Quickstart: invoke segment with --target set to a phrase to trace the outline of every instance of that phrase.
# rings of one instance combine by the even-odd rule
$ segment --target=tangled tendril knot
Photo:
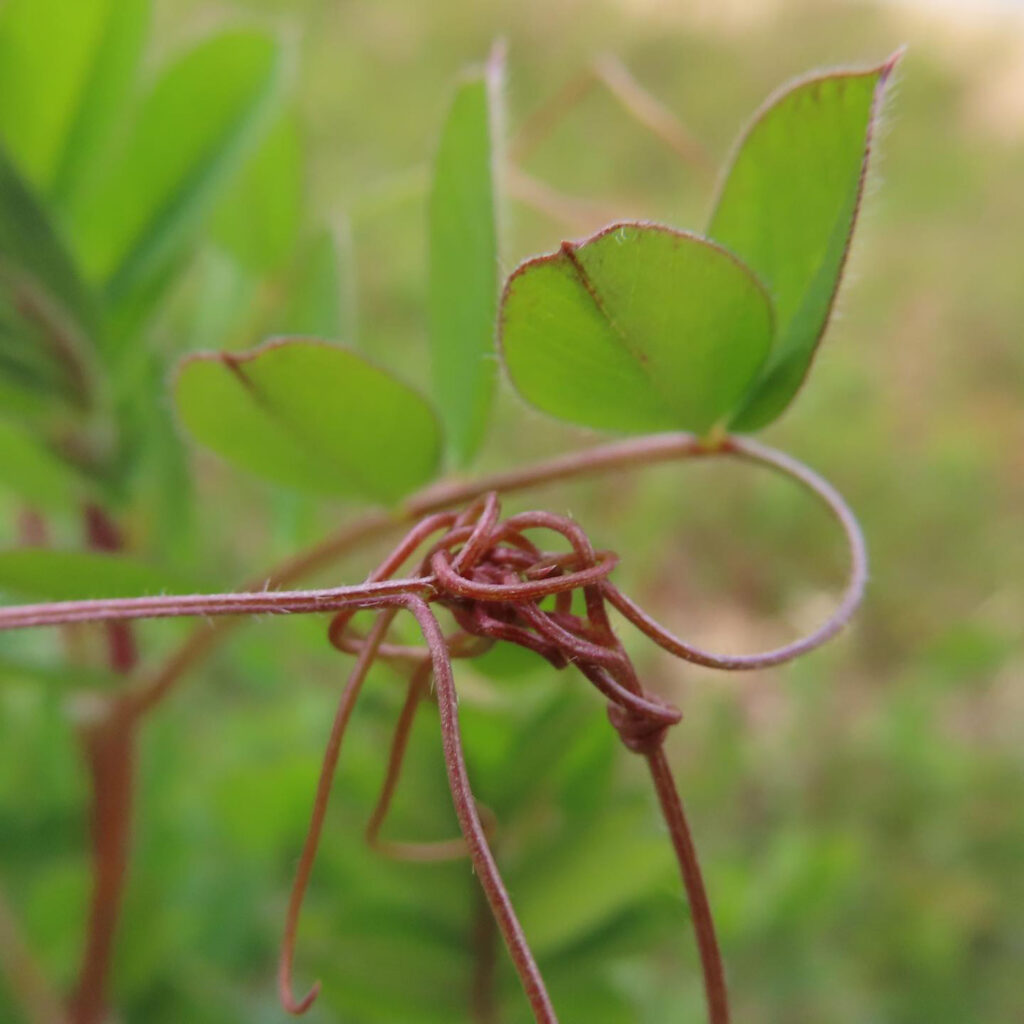
[[[533,651],[558,670],[573,666],[608,700],[608,718],[626,748],[647,760],[692,909],[711,1024],[726,1024],[729,1018],[723,969],[694,846],[662,747],[669,729],[681,720],[681,711],[645,690],[609,619],[609,605],[673,655],[707,666],[736,670],[778,664],[818,645],[840,628],[859,598],[864,576],[855,530],[847,529],[854,551],[854,574],[840,610],[814,634],[783,647],[757,655],[722,656],[699,650],[666,631],[612,584],[609,577],[618,560],[613,552],[596,550],[581,527],[569,518],[538,510],[501,518],[497,495],[489,492],[461,512],[441,512],[421,519],[367,580],[366,598],[335,613],[328,636],[337,649],[356,655],[356,663],[341,696],[325,757],[310,827],[289,906],[279,977],[282,1002],[293,1013],[302,1013],[315,999],[318,984],[299,1002],[292,995],[291,970],[299,912],[318,843],[342,737],[369,666],[378,658],[409,671],[409,691],[392,743],[383,790],[366,832],[368,840],[384,853],[422,860],[469,855],[539,1023],[557,1024],[555,1013],[491,852],[487,837],[495,827],[493,815],[474,800],[463,755],[451,661],[478,656],[500,640]],[[439,843],[386,843],[378,838],[399,776],[415,710],[428,694],[431,675],[436,690],[446,767],[462,839]],[[389,641],[387,633],[395,616],[402,608],[416,616],[426,645],[409,646]],[[354,629],[351,620],[360,607],[380,609],[376,624],[364,636]],[[452,633],[444,634],[431,606],[447,609],[456,626]],[[546,550],[535,541],[537,532],[559,536],[563,550]],[[845,509],[823,495],[846,527]],[[396,580],[397,571],[415,559],[413,572]],[[823,494],[813,479],[808,485]]]

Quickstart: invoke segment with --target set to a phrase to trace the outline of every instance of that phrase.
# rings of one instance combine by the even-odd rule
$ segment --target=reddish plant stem
[[[106,1016],[106,991],[130,854],[132,823],[137,720],[126,712],[127,706],[123,699],[115,699],[103,705],[102,716],[82,727],[81,738],[91,787],[92,871],[92,895],[77,986],[71,1009],[72,1024],[100,1024]],[[131,623],[121,620],[105,622],[109,667],[118,674],[128,675],[136,668],[138,652]],[[123,548],[123,537],[119,527],[101,507],[91,503],[83,510],[88,546],[98,551],[115,552]]]
[[[336,560],[358,544],[369,541],[429,513],[474,500],[487,492],[510,493],[620,468],[638,467],[681,458],[726,455],[757,463],[795,480],[821,500],[843,528],[851,549],[852,571],[840,608],[822,628],[800,642],[800,654],[829,638],[844,624],[863,593],[867,575],[865,545],[855,517],[832,486],[796,460],[755,442],[731,437],[711,448],[689,434],[662,434],[615,443],[467,483],[457,482],[432,486],[412,497],[399,514],[371,513],[311,549],[283,563],[250,587],[261,592],[59,603],[0,608],[0,630],[75,621],[195,615],[226,616],[265,613],[330,611],[370,596],[366,586],[282,593],[263,588],[283,586]],[[213,649],[231,627],[231,619],[198,627],[151,678],[131,695],[133,713],[142,715],[167,695],[185,671]],[[715,659],[720,663],[738,663],[745,658],[714,655],[689,647],[655,624],[650,635],[692,660]],[[378,584],[382,594],[408,589],[408,580]],[[742,667],[765,667],[763,655],[754,655]],[[429,593],[429,583],[417,579],[424,593]],[[778,651],[769,653],[772,659],[781,658]]]
[[[616,469],[639,466],[714,453],[695,435],[681,433],[657,435],[601,446],[582,452],[559,456],[531,466],[493,474],[474,481],[452,481],[431,485],[409,498],[398,512],[372,511],[349,523],[321,542],[276,566],[243,589],[261,590],[287,586],[331,565],[361,544],[367,543],[429,514],[470,502],[491,491],[507,494]],[[139,688],[134,698],[135,712],[141,715],[165,698],[184,674],[213,650],[232,628],[233,623],[227,620],[198,627]]]
[[[358,545],[387,534],[397,523],[395,516],[383,511],[372,511],[354,519],[319,544],[290,558],[258,579],[251,579],[242,589],[252,591],[268,590],[289,585],[338,560]],[[218,622],[196,627],[186,639],[159,667],[140,683],[132,695],[133,711],[141,717],[162,701],[184,675],[217,647],[237,623],[229,619],[223,619]]]
[[[368,845],[377,852],[392,859],[420,863],[445,861],[463,858],[469,854],[463,837],[448,840],[424,841],[399,841],[380,839],[380,832],[388,816],[400,779],[416,712],[427,695],[432,665],[428,652],[426,659],[414,670],[393,736],[381,791],[366,828],[365,837]],[[486,832],[490,837],[496,830],[496,820],[492,811],[480,805],[480,810]],[[378,645],[378,657],[382,656],[385,644]],[[449,657],[453,657],[449,639]]]
[[[538,1024],[557,1024],[557,1019],[545,986],[491,852],[468,777],[459,728],[457,698],[445,637],[435,616],[422,598],[408,594],[379,599],[388,606],[369,634],[341,698],[324,759],[311,822],[288,909],[279,973],[279,992],[283,1005],[292,1015],[306,1012],[320,991],[318,981],[301,1001],[294,998],[291,981],[298,919],[317,850],[344,732],[370,665],[396,610],[404,608],[414,615],[430,651],[439,706],[445,762],[455,810],[476,873],[505,941]]]
[[[572,109],[577,106],[597,84],[603,85],[615,101],[638,123],[650,131],[677,154],[683,161],[697,170],[706,181],[713,179],[716,170],[708,151],[669,108],[641,85],[618,58],[609,53],[594,58],[588,67],[571,78],[559,90],[528,117],[509,146],[510,155],[517,161],[524,161]]]
[[[289,1013],[296,1015],[304,1013],[318,996],[321,982],[316,982],[302,1000],[295,1000],[292,984],[292,972],[299,917],[315,860],[345,730],[377,649],[398,609],[388,609],[380,615],[370,632],[351,672],[338,704],[320,774],[310,824],[289,902],[278,974],[278,988],[282,1004]]]
[[[561,88],[525,118],[516,135],[510,142],[508,148],[509,156],[516,161],[526,161],[533,151],[551,132],[554,128],[594,87],[596,79],[590,68],[578,72],[563,84]]]
[[[592,72],[627,113],[661,140],[685,162],[696,170],[706,182],[714,181],[716,166],[707,149],[666,105],[641,85],[619,58],[612,54],[604,54],[594,59],[591,64]]]
[[[122,899],[130,847],[135,750],[135,727],[115,703],[102,718],[84,727],[82,737],[92,791],[91,821],[93,857],[93,885],[86,941],[76,992],[71,1005],[72,1024],[100,1024],[106,1016],[106,985]]]
[[[409,596],[399,600],[416,618],[431,653],[441,722],[442,742],[447,772],[455,809],[475,871],[506,945],[538,1024],[557,1024],[557,1018],[544,982],[502,880],[479,815],[466,768],[458,717],[458,701],[450,661],[441,628],[427,604],[421,598]]]
[[[717,940],[711,911],[694,843],[670,768],[663,749],[660,745],[645,756],[662,811],[678,861],[691,912],[702,968],[710,1024],[728,1024],[730,1018],[723,962]]]
[[[382,581],[344,587],[302,591],[232,592],[221,594],[174,595],[136,598],[119,598],[56,602],[0,608],[0,630],[57,625],[73,622],[94,622],[185,617],[238,616],[332,612],[347,608],[358,609],[384,605],[392,595],[413,591],[430,595],[435,591],[431,579],[417,578]]]
[[[106,628],[110,668],[118,674],[127,675],[135,669],[138,661],[138,653],[133,631],[128,623],[123,621],[113,621],[106,624]],[[123,537],[120,529],[101,507],[91,503],[86,506],[84,514],[88,544],[92,549],[105,552],[117,552],[123,548]]]
[[[414,842],[380,839],[380,831],[387,818],[400,778],[416,712],[425,696],[432,667],[429,657],[413,673],[393,737],[381,792],[365,831],[366,844],[383,855],[398,860],[423,863],[445,861],[465,857],[468,851],[465,842],[461,837],[451,840]]]

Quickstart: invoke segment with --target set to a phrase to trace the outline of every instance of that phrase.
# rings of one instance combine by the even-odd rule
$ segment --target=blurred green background
[[[411,383],[425,385],[425,201],[430,159],[455,78],[501,35],[509,42],[508,120],[511,137],[598,54],[612,52],[673,111],[719,167],[742,122],[781,81],[815,67],[875,62],[907,42],[839,308],[805,393],[765,437],[830,477],[861,517],[870,545],[873,581],[855,625],[827,648],[786,669],[731,677],[683,665],[627,637],[650,686],[680,704],[686,716],[668,746],[699,844],[740,1023],[1011,1024],[1024,1018],[1024,414],[1024,291],[1019,251],[1024,222],[1024,13],[1019,6],[837,3],[793,0],[521,0],[517,3],[162,0],[142,76],[187,43],[225,24],[259,24],[283,36],[302,152],[305,231],[330,225],[339,256],[337,319],[348,339]],[[272,982],[284,908],[344,662],[324,643],[322,622],[296,619],[250,624],[195,674],[144,730],[136,846],[114,976],[117,1019],[129,1022],[282,1021]],[[565,1022],[702,1021],[702,1003],[690,928],[639,766],[617,750],[600,702],[577,679],[500,658],[459,671],[472,773],[504,824],[498,851]],[[656,615],[695,642],[750,651],[787,639],[823,618],[842,572],[840,543],[829,523],[794,489],[741,466],[672,466],[544,491],[506,504],[569,512],[623,558],[619,578]],[[403,686],[384,669],[375,673],[346,749],[301,932],[297,976],[325,980],[311,1022],[449,1022],[467,1019],[476,899],[469,867],[393,865],[360,844]],[[86,789],[73,733],[82,687],[7,670],[0,680],[0,884],[8,907],[55,984],[72,987],[87,897]],[[504,267],[626,215],[700,229],[715,185],[595,88],[561,114],[518,165],[519,178],[544,183],[544,210],[512,196],[506,204]],[[272,490],[164,433],[162,469],[138,473],[121,508],[131,545],[214,588],[225,587],[324,534],[352,509]],[[213,235],[199,247],[138,342],[157,357],[156,387],[181,353],[201,347],[248,347],[273,328],[276,306],[303,287],[301,274],[253,275]],[[420,721],[393,834],[444,837],[454,829],[433,715]],[[482,467],[497,469],[592,442],[594,435],[545,420],[504,389]],[[147,659],[170,647],[185,627],[150,623],[139,630]],[[502,966],[503,1022],[528,1020],[514,977]],[[0,652],[52,656],[53,636],[6,638]],[[355,581],[372,565],[377,549],[358,552],[325,579]],[[0,541],[14,543],[17,500],[0,493]],[[267,194],[245,207],[253,224],[281,215]],[[0,1021],[23,1020],[0,977]],[[166,390],[153,414],[169,421]],[[58,540],[77,529],[56,517]]]

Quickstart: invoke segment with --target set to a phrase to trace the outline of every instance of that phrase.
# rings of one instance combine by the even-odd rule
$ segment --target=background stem
[[[92,791],[91,817],[93,862],[93,884],[85,947],[71,1013],[72,1024],[100,1024],[106,1017],[106,993],[109,970],[121,905],[130,849],[136,740],[134,722],[123,713],[118,704],[112,704],[101,720],[84,727],[82,737]]]
[[[714,927],[713,919],[692,836],[663,748],[660,746],[646,757],[654,785],[678,860],[691,911],[702,967],[710,1024],[729,1024],[730,1018],[723,964]]]
[[[85,945],[72,1007],[72,1024],[100,1024],[106,1017],[107,986],[131,849],[137,720],[128,714],[123,698],[106,703],[102,717],[83,727],[81,736],[91,789],[92,868],[93,882]],[[109,667],[116,673],[128,676],[137,666],[138,652],[131,623],[124,621],[105,622]],[[90,503],[84,510],[86,537],[90,549],[114,552],[123,548],[123,536],[118,526],[102,508]]]

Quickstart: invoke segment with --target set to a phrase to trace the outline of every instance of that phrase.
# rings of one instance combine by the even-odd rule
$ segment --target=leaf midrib
[[[668,421],[674,419],[670,397],[658,385],[649,364],[649,357],[636,347],[630,338],[628,333],[611,314],[602,298],[595,282],[578,257],[577,252],[579,247],[569,242],[564,242],[561,248],[561,252],[568,262],[583,289],[601,316],[606,321],[641,374],[659,400],[660,412],[664,413]]]
[[[255,403],[272,422],[279,425],[298,448],[309,448],[316,458],[321,458],[343,474],[348,474],[359,486],[355,488],[346,488],[344,493],[353,490],[366,494],[379,495],[379,489],[372,481],[368,481],[356,467],[339,458],[336,452],[325,449],[317,437],[310,436],[275,404],[255,380],[246,373],[243,360],[229,357],[225,352],[220,359],[221,364],[232,373]]]

